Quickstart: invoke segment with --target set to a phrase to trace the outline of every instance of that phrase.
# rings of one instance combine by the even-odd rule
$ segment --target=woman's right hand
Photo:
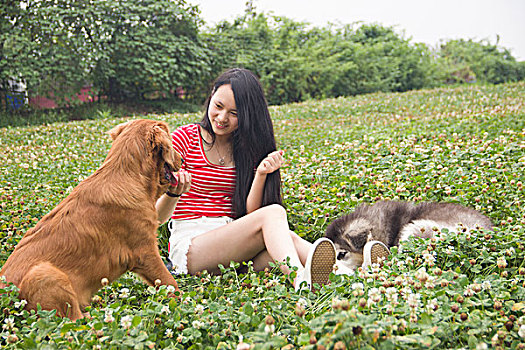
[[[181,195],[184,193],[188,192],[191,186],[191,173],[188,172],[184,170],[180,170],[176,175],[177,175],[177,185],[168,187],[168,191],[172,194]]]
[[[284,150],[280,150],[269,153],[267,157],[263,159],[255,171],[260,175],[273,173],[281,167],[284,161],[283,158]]]

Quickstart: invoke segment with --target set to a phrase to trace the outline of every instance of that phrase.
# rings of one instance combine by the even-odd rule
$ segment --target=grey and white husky
[[[363,263],[363,248],[368,241],[380,241],[388,247],[397,246],[399,242],[408,239],[411,235],[429,238],[433,236],[435,228],[439,230],[446,228],[452,232],[467,229],[483,229],[492,230],[492,224],[489,218],[477,211],[458,204],[441,202],[426,202],[417,204],[404,201],[381,201],[371,205],[364,204],[357,207],[354,212],[343,216],[335,220],[327,227],[325,235],[334,242],[337,252],[337,259],[349,268],[354,269]]]

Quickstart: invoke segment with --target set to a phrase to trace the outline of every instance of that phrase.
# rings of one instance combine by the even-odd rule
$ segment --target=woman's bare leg
[[[218,263],[228,267],[230,261],[241,262],[251,260],[266,249],[271,260],[284,262],[289,256],[291,265],[303,269],[303,260],[306,256],[300,257],[295,246],[296,239],[290,232],[285,209],[278,205],[271,205],[259,209],[247,215],[224,226],[198,236],[193,239],[188,254],[188,269],[191,274],[203,270],[207,270],[212,273],[219,272]],[[287,266],[281,266],[281,270],[287,275],[291,272]],[[299,252],[302,256],[304,249],[302,245]]]
[[[291,237],[294,244],[295,249],[303,266],[305,265],[307,257],[311,247],[312,247],[312,243],[305,240],[292,231],[288,231]],[[271,257],[267,250],[263,250],[251,260],[253,261],[253,267],[255,271],[261,271],[265,269],[263,268],[269,267],[269,263],[274,261]]]

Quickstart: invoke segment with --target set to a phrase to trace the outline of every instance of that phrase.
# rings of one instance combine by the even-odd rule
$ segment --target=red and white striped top
[[[181,168],[191,173],[192,179],[190,190],[181,196],[172,215],[172,219],[189,219],[198,218],[203,216],[212,217],[225,216],[234,217],[232,210],[232,197],[234,192],[235,186],[236,175],[234,166],[224,166],[213,164],[206,157],[200,132],[200,127],[197,123],[178,127],[172,134],[172,141],[174,149],[179,153],[184,160]]]

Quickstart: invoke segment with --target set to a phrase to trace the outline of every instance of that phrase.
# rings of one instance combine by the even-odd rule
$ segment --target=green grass
[[[330,284],[318,292],[297,294],[277,268],[259,273],[236,274],[234,269],[226,268],[222,276],[177,276],[183,295],[180,304],[168,298],[166,288],[147,287],[129,273],[99,292],[88,311],[92,317],[72,323],[47,311],[29,312],[22,310],[14,287],[7,287],[0,296],[0,343],[15,348],[209,348],[234,349],[241,343],[264,349],[284,347],[313,349],[374,348],[521,348],[525,346],[525,269],[524,256],[525,198],[523,189],[525,161],[525,83],[492,86],[477,86],[419,91],[397,94],[375,94],[273,107],[271,111],[279,147],[286,150],[286,165],[283,169],[283,190],[291,227],[300,235],[311,241],[321,236],[330,221],[361,203],[387,199],[456,202],[479,210],[491,218],[497,229],[493,232],[472,232],[456,235],[442,235],[436,240],[411,240],[378,271],[364,271],[352,276],[333,276]],[[102,118],[47,125],[0,129],[0,266],[5,261],[22,235],[69,193],[76,184],[98,168],[111,145],[106,131],[126,119]],[[166,120],[173,127],[200,120],[200,114],[151,115],[147,118]],[[165,227],[159,230],[159,245],[162,255],[166,257],[167,241]]]

